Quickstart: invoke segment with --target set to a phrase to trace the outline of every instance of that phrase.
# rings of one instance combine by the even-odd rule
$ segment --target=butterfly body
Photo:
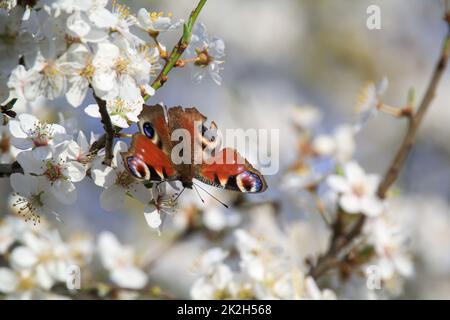
[[[167,110],[167,116],[162,105],[149,106],[145,105],[140,117],[139,126],[140,132],[133,134],[131,146],[128,152],[122,154],[125,165],[132,176],[141,181],[180,181],[185,188],[192,188],[194,178],[208,184],[225,189],[243,192],[256,193],[263,192],[267,187],[264,177],[234,149],[228,148],[222,149],[216,152],[218,140],[207,136],[208,130],[204,124],[207,118],[195,108],[174,107]],[[210,126],[210,130],[215,130],[216,126],[213,121]]]

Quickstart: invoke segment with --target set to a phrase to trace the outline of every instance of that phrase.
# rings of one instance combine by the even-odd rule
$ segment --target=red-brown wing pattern
[[[196,168],[195,178],[207,184],[231,190],[249,193],[257,193],[265,191],[267,188],[267,184],[263,176],[245,159],[235,150],[230,148],[225,148],[215,155],[214,158],[208,160]]]
[[[181,107],[173,107],[168,110],[168,115],[169,129],[170,133],[177,129],[184,129],[189,132],[191,141],[190,145],[191,149],[191,164],[193,163],[195,151],[201,151],[201,144],[202,126],[207,118],[203,115],[195,108],[188,108],[184,109]],[[193,146],[197,143],[200,148],[196,148]]]
[[[173,180],[177,178],[178,174],[175,169],[170,160],[170,153],[171,149],[169,129],[167,123],[163,107],[160,105],[144,105],[143,110],[139,116],[140,120],[138,126],[141,133],[134,134],[131,146],[127,153],[123,153],[122,156],[126,167],[133,177],[142,181],[154,181]]]
[[[140,132],[153,142],[157,146],[161,149],[168,155],[170,155],[171,148],[170,133],[168,125],[166,119],[163,107],[160,105],[144,105],[141,113],[139,116],[140,120],[138,124]]]
[[[167,154],[166,154],[146,136],[140,133],[133,134],[133,137],[131,147],[126,153],[122,153],[123,160],[125,166],[132,175],[135,178],[142,181],[152,181],[175,180],[178,175]]]

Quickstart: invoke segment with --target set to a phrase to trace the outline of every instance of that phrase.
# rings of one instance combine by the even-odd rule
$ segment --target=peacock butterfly
[[[133,177],[141,181],[181,181],[183,187],[192,188],[194,178],[207,184],[225,189],[248,193],[259,193],[267,190],[267,185],[262,174],[257,170],[235,150],[230,148],[218,149],[219,140],[215,135],[210,133],[217,129],[216,123],[211,122],[209,131],[205,125],[206,117],[195,108],[172,107],[167,110],[160,105],[144,106],[139,118],[139,131],[133,135],[130,149],[122,155],[126,168]],[[177,145],[178,141],[171,141],[174,131],[181,128],[188,133],[190,152],[183,155],[189,157],[188,161],[172,161],[172,152]],[[179,151],[182,156],[185,150]]]

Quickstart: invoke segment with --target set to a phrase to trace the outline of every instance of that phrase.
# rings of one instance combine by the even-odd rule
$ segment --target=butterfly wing
[[[175,180],[178,174],[171,162],[169,157],[171,148],[169,130],[163,107],[160,105],[144,105],[141,113],[139,117],[138,127],[140,132],[133,135],[131,147],[127,153],[122,154],[123,159],[126,167],[133,177],[142,181],[152,181]]]
[[[139,115],[139,119],[138,126],[141,133],[149,139],[159,148],[165,153],[169,155],[171,148],[170,133],[163,107],[160,105],[144,105],[141,114]]]
[[[134,177],[138,180],[145,181],[152,181],[175,180],[178,175],[176,170],[173,166],[167,154],[146,136],[140,133],[137,133],[133,135],[131,146],[127,153],[122,153],[123,161],[125,166],[131,174]]]
[[[248,193],[259,193],[265,191],[267,188],[267,184],[263,176],[258,170],[254,169],[252,165],[235,150],[230,148],[225,148],[203,163],[196,168],[195,178],[207,184],[226,189],[231,190]]]

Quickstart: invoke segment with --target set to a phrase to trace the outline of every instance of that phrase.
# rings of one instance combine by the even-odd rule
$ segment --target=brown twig
[[[423,120],[425,114],[429,108],[434,97],[435,96],[437,87],[441,78],[444,73],[447,66],[450,52],[450,13],[447,13],[446,18],[448,29],[444,42],[439,60],[435,67],[433,74],[425,94],[416,113],[411,116],[409,123],[409,127],[400,148],[385,175],[380,185],[377,193],[380,198],[385,198],[387,192],[392,185],[397,179],[403,164],[409,154],[414,143],[417,131]]]
[[[95,154],[99,151],[105,147],[106,143],[106,134],[104,134],[94,142],[92,144],[89,150],[89,151],[91,154]]]
[[[401,168],[410,152],[414,143],[417,132],[423,120],[425,114],[429,108],[435,95],[439,83],[447,67],[450,54],[450,12],[447,12],[444,18],[447,24],[448,29],[443,43],[441,53],[438,61],[434,69],[431,79],[416,113],[409,113],[407,116],[409,123],[408,130],[398,151],[382,180],[377,191],[379,198],[384,199],[388,191],[392,185],[398,178]],[[335,266],[340,254],[349,245],[360,235],[367,217],[361,213],[354,224],[346,231],[342,225],[342,219],[345,213],[339,210],[334,226],[328,250],[323,255],[319,257],[315,265],[310,268],[309,275],[316,279],[324,274]]]
[[[103,100],[96,96],[94,92],[94,97],[98,105],[101,116],[101,121],[103,125],[105,133],[105,142],[104,146],[105,150],[104,164],[110,167],[113,157],[113,150],[114,128],[112,124],[111,119],[106,106],[106,101]]]
[[[0,164],[0,178],[7,177],[8,177],[14,173],[23,173],[23,170],[20,165],[16,162],[15,162],[11,164]]]

